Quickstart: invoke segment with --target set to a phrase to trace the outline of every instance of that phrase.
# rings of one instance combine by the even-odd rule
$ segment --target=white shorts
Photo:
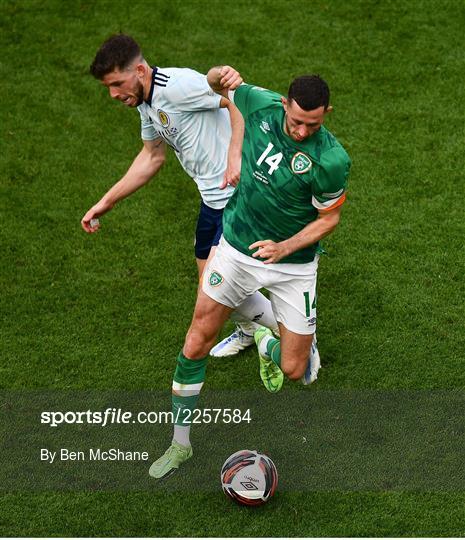
[[[273,264],[266,264],[240,252],[229,244],[222,236],[213,258],[209,262],[203,274],[202,286],[204,293],[219,303],[235,309],[240,304],[248,297],[264,286],[269,292],[273,311],[277,321],[282,323],[287,329],[298,334],[314,334],[316,329],[316,284],[317,280],[318,254],[311,263],[297,264],[293,263]]]

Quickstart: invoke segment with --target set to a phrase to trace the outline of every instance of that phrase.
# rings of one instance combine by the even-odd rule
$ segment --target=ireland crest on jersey
[[[215,287],[220,285],[223,281],[223,276],[216,271],[212,271],[212,272],[209,277],[209,282],[210,286]]]
[[[302,152],[297,152],[292,158],[291,163],[291,167],[292,171],[296,174],[302,174],[308,172],[312,166],[312,162],[309,156]]]

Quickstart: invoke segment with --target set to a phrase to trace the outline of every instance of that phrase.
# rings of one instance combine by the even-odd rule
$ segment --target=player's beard
[[[135,96],[137,99],[136,106],[137,106],[141,105],[144,99],[144,89],[142,84],[140,81],[136,81],[138,82],[138,86],[136,92],[135,91]]]

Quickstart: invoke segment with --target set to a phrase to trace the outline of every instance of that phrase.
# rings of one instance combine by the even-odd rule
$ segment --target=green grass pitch
[[[263,1],[180,1],[0,0],[0,106],[1,314],[2,351],[0,389],[74,389],[169,390],[175,358],[191,318],[197,282],[192,243],[199,200],[194,183],[185,176],[172,153],[157,179],[102,218],[102,231],[89,237],[79,227],[82,215],[123,174],[140,147],[138,114],[109,99],[105,89],[88,75],[88,67],[100,43],[118,30],[135,36],[149,61],[161,66],[187,66],[205,73],[212,65],[231,64],[239,69],[247,81],[285,93],[291,79],[302,73],[319,73],[329,82],[334,110],[327,123],[354,160],[347,203],[338,231],[324,243],[329,255],[321,264],[319,278],[319,339],[324,368],[315,387],[294,389],[307,392],[342,389],[464,389],[465,309],[464,130],[464,50],[465,4],[452,0]],[[465,492],[282,492],[260,510],[236,507],[219,493],[160,493],[154,492],[1,492],[0,536],[463,536],[465,532]],[[207,380],[209,388],[261,390],[254,353],[250,350],[226,370],[215,368]]]

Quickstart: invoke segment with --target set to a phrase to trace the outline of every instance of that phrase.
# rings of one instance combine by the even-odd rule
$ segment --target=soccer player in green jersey
[[[234,89],[230,84],[232,67],[210,69],[207,78],[212,88],[235,103],[245,119],[245,134],[242,152],[241,179],[223,213],[223,236],[213,258],[207,263],[193,318],[183,349],[178,357],[173,386],[174,440],[168,451],[151,466],[150,474],[157,478],[167,476],[193,454],[190,443],[181,444],[176,434],[188,432],[190,426],[183,424],[183,410],[194,408],[205,377],[206,357],[222,325],[234,308],[244,299],[263,287],[269,291],[273,309],[279,325],[281,340],[276,339],[268,329],[260,328],[254,333],[259,353],[261,379],[269,392],[277,392],[281,388],[284,375],[293,380],[299,379],[305,372],[316,326],[316,285],[320,240],[332,232],[339,223],[351,162],[345,150],[337,140],[323,125],[325,116],[330,110],[328,85],[317,75],[298,77],[290,86],[287,98],[260,87],[243,84]]]

